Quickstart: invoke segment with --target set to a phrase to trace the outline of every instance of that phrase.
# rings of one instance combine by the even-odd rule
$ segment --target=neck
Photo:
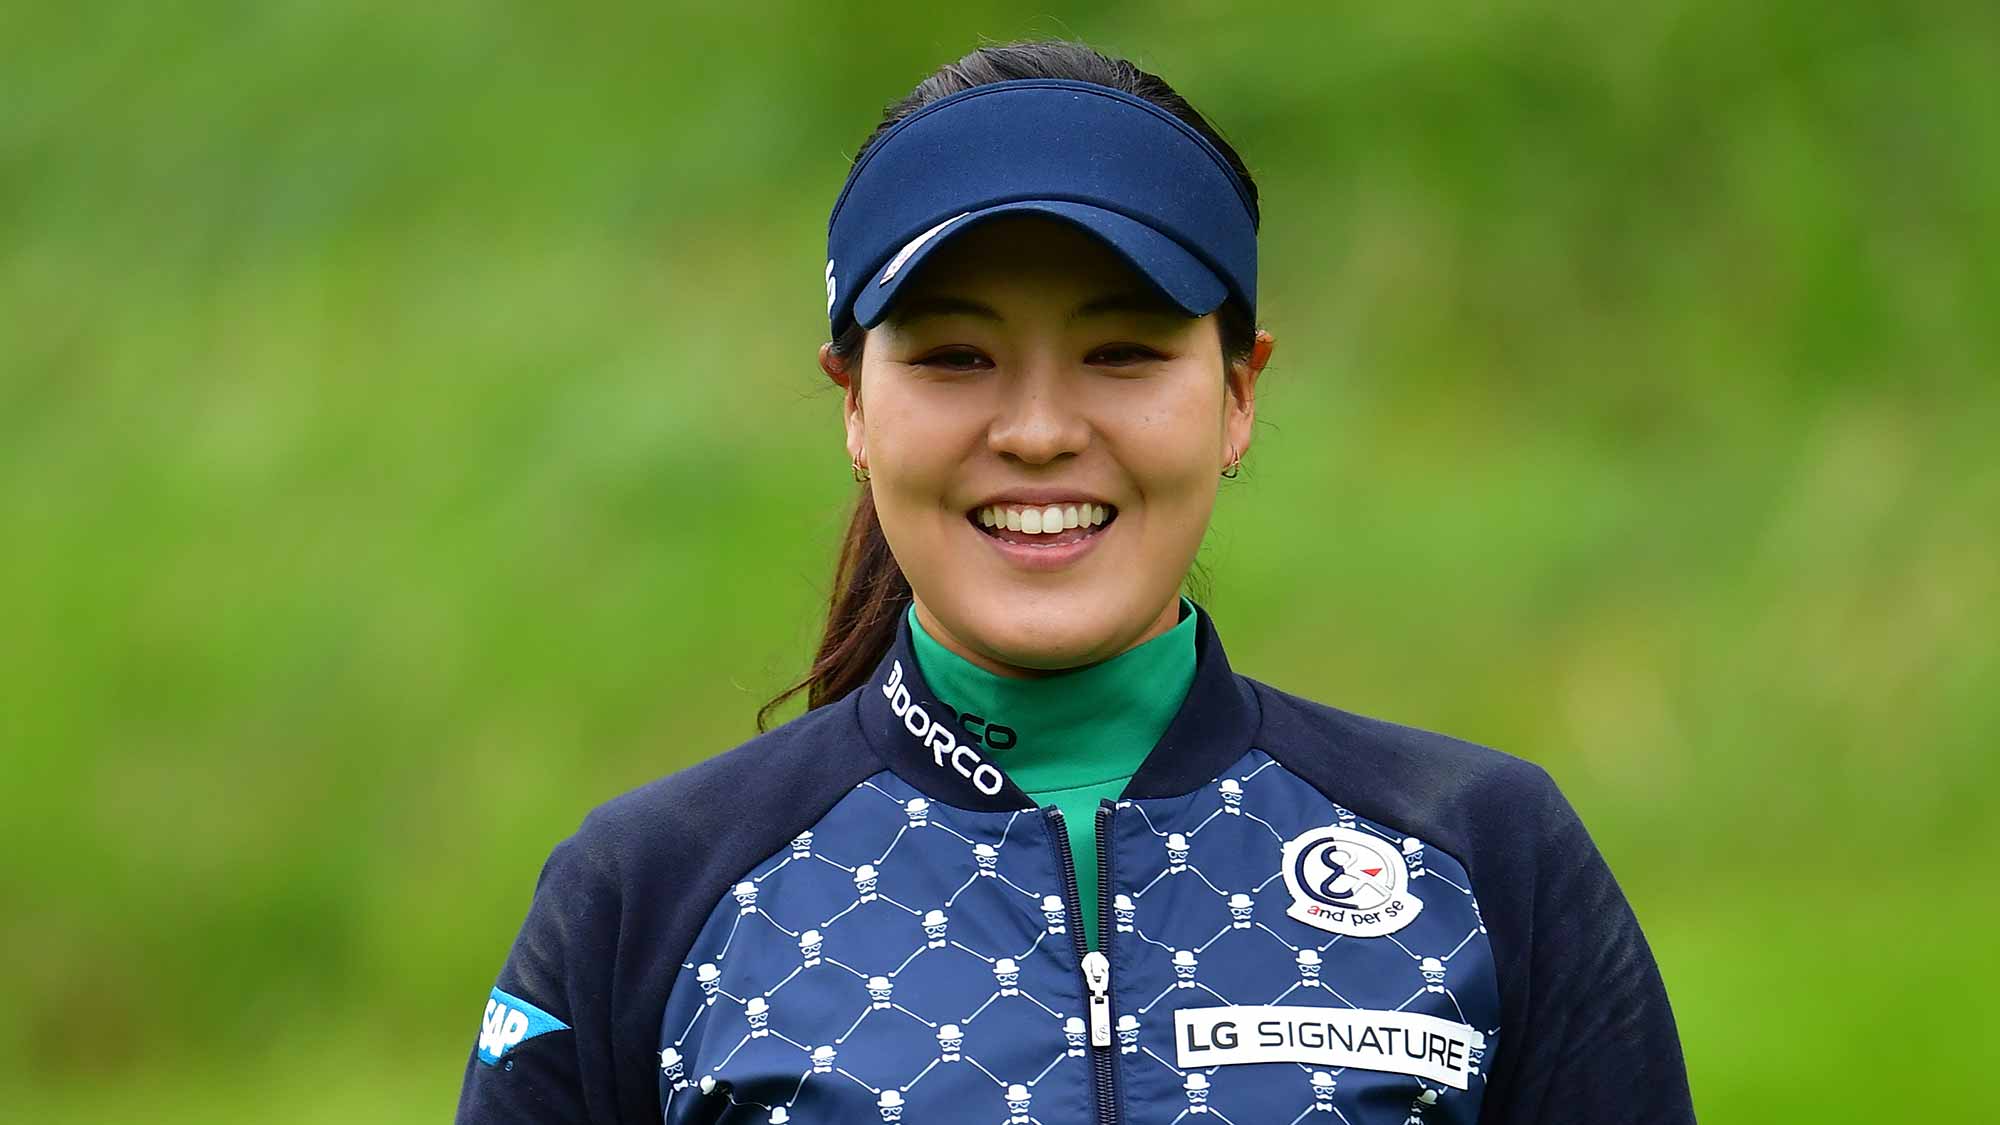
[[[974,662],[930,634],[913,606],[910,612],[912,646],[922,674],[941,702],[958,712],[962,725],[985,746],[999,766],[1024,790],[1032,794],[1130,776],[1175,715],[1194,676],[1196,618],[1184,598],[1167,606],[1167,625],[1109,659],[1076,667],[1017,677]]]

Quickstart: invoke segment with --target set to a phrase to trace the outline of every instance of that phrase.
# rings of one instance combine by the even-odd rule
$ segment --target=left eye
[[[1160,358],[1157,352],[1139,345],[1122,344],[1105,347],[1092,354],[1093,361],[1108,362],[1113,365],[1122,365]]]

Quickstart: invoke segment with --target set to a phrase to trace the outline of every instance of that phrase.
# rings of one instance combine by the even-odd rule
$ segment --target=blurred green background
[[[825,212],[883,104],[981,41],[1076,36],[1163,74],[1241,149],[1264,193],[1262,319],[1280,343],[1261,385],[1259,435],[1203,549],[1212,609],[1239,670],[1328,703],[1485,742],[1546,764],[1584,815],[1649,931],[1680,1019],[1698,1108],[1711,1122],[1962,1120],[2000,1056],[1992,984],[2000,555],[2000,10],[1990,3],[1640,0],[1631,3],[962,5],[229,3],[0,5],[0,821],[0,946],[11,969],[0,1021],[0,1118],[25,1121],[416,1122],[448,1119],[483,1004],[549,848],[601,800],[749,737],[755,708],[804,669],[852,495],[835,390],[818,372]]]

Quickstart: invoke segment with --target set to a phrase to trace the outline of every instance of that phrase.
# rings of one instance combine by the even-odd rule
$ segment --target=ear
[[[1254,431],[1255,386],[1270,357],[1275,345],[1274,337],[1267,330],[1257,329],[1249,356],[1228,365],[1226,381],[1227,393],[1224,408],[1225,467],[1231,451],[1237,458],[1247,454]]]
[[[835,355],[830,342],[822,344],[819,350],[819,363],[822,370],[831,380],[844,389],[843,404],[843,418],[850,460],[861,460],[865,448],[864,429],[860,393],[859,371],[849,371],[845,361]]]

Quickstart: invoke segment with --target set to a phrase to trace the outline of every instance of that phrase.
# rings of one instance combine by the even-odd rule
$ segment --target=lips
[[[1066,570],[1094,552],[1117,517],[1116,509],[1085,502],[1074,506],[1057,504],[984,506],[966,513],[966,520],[1008,565],[1024,571],[1050,573]],[[1089,509],[1093,521],[1100,510],[1103,514],[1103,522],[1085,522],[1085,510]],[[1027,530],[1027,522],[1041,524],[1040,531]]]

